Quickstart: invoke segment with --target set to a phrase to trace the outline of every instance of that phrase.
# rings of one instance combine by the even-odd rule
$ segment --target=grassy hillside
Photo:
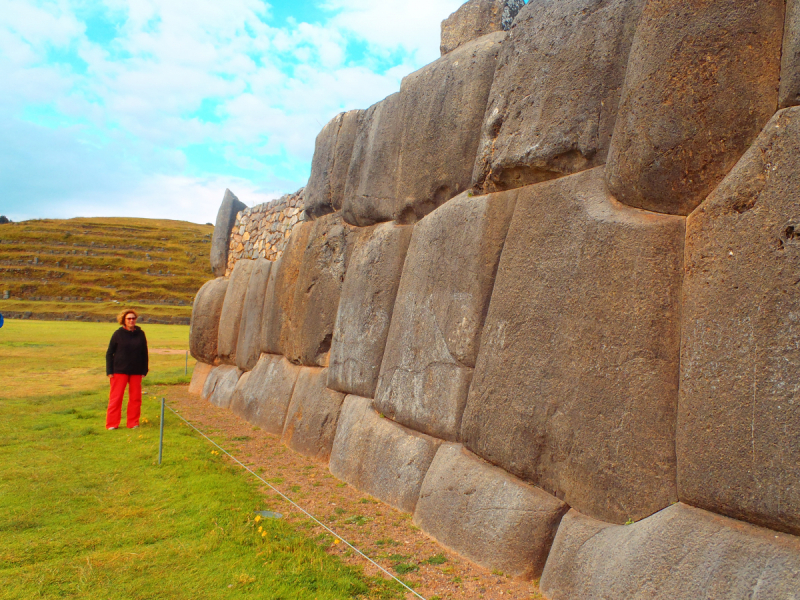
[[[67,220],[33,220],[0,225],[0,312],[10,317],[29,313],[32,318],[57,318],[107,320],[117,313],[121,304],[141,308],[147,320],[186,322],[191,313],[191,301],[202,283],[213,277],[208,260],[213,227],[180,221],[126,218],[76,218]]]

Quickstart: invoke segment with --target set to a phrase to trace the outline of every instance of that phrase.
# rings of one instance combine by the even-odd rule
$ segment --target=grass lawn
[[[108,384],[104,374],[104,350],[114,327],[106,324],[28,321],[8,321],[0,331],[0,366],[4,379],[0,395],[0,515],[0,598],[74,598],[133,599],[209,598],[332,599],[360,597],[401,598],[397,585],[368,577],[325,552],[328,538],[311,539],[282,520],[267,519],[256,523],[254,510],[281,510],[281,506],[271,506],[253,479],[231,464],[169,412],[166,416],[164,464],[157,466],[159,406],[157,384],[182,382],[188,326],[157,325],[145,327],[151,349],[161,349],[163,353],[151,353],[151,376],[145,379],[142,428],[107,432],[104,428]]]

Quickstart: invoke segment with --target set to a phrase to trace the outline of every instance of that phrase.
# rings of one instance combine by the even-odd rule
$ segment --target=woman
[[[121,410],[125,387],[129,386],[127,414],[127,428],[137,428],[139,424],[142,396],[141,385],[142,377],[148,374],[148,352],[145,334],[136,324],[138,315],[134,309],[127,309],[118,315],[117,320],[122,326],[112,335],[106,356],[106,366],[111,388],[106,423],[107,430],[115,430],[120,426]]]

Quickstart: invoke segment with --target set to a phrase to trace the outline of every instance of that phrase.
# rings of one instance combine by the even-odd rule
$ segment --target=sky
[[[460,6],[463,0],[321,0],[317,1],[203,0],[109,0],[103,3],[80,0],[0,0],[0,213],[14,220],[103,216],[129,216],[213,222],[226,187],[231,189],[246,205],[253,206],[299,189],[308,179],[316,134],[338,112],[369,106],[399,89],[401,78],[439,57],[440,22]]]

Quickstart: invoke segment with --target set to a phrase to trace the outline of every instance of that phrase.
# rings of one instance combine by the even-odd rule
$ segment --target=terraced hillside
[[[76,218],[67,220],[33,220],[0,225],[0,310],[6,317],[58,318],[106,321],[114,317],[122,304],[141,309],[144,322],[189,322],[193,297],[200,286],[212,276],[208,258],[213,226],[179,221],[127,218]]]

